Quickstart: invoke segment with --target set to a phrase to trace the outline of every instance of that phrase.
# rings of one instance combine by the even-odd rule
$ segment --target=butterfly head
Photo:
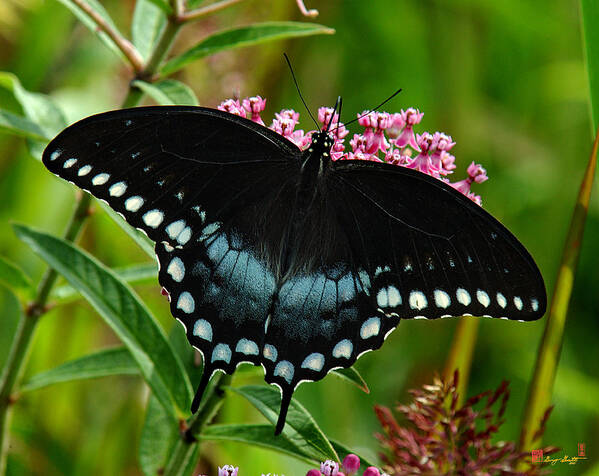
[[[311,142],[308,150],[310,153],[310,155],[314,155],[328,159],[330,159],[330,151],[334,144],[334,140],[328,131],[320,131],[312,134]]]

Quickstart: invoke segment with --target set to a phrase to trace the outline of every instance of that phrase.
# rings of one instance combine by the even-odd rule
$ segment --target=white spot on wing
[[[333,357],[338,358],[343,357],[349,359],[351,356],[353,350],[353,346],[352,342],[348,339],[344,339],[337,343],[334,348],[332,352]]]
[[[539,303],[537,299],[533,298],[532,297],[531,302],[532,308],[534,312],[538,311],[539,307]]]
[[[273,345],[267,343],[264,347],[263,352],[263,356],[274,363],[277,359],[278,353],[276,349]]]
[[[167,273],[171,276],[174,281],[179,282],[183,280],[185,273],[185,267],[182,261],[178,256],[172,259],[167,268]]]
[[[179,244],[183,245],[188,242],[191,237],[191,228],[188,226],[184,228],[184,229],[179,235],[176,240],[180,243]]]
[[[360,335],[362,339],[367,339],[374,336],[378,335],[380,331],[380,318],[376,317],[371,317],[364,322],[361,327],[360,331]]]
[[[246,355],[259,355],[259,349],[257,345],[254,341],[243,338],[239,340],[239,341],[236,347],[236,352],[242,353]]]
[[[517,296],[515,297],[514,298],[514,304],[518,310],[522,310],[523,308],[523,303],[521,298]]]
[[[127,189],[127,186],[125,182],[121,181],[114,184],[109,188],[109,194],[114,197],[119,197],[123,195]]]
[[[92,178],[92,184],[96,186],[97,186],[105,184],[109,179],[110,175],[106,173],[101,173]]]
[[[223,343],[218,343],[215,347],[212,353],[211,361],[214,362],[218,360],[226,361],[226,363],[230,363],[232,353],[230,347]]]
[[[66,160],[63,165],[63,168],[69,168],[73,166],[77,161],[77,159],[75,158],[70,158]]]
[[[409,299],[409,304],[412,309],[420,310],[426,308],[428,304],[426,297],[421,291],[411,291]]]
[[[468,306],[471,302],[471,297],[467,290],[463,288],[457,288],[456,293],[456,295],[458,302],[465,306]]]
[[[147,212],[143,215],[143,220],[147,226],[152,228],[156,228],[162,223],[164,216],[163,212],[157,209],[154,209]]]
[[[317,372],[321,371],[324,366],[325,360],[324,355],[320,353],[312,353],[305,358],[301,366],[303,368],[309,369]]]
[[[377,303],[379,307],[387,307],[388,305],[388,297],[387,290],[384,288],[377,293]]]
[[[195,308],[195,302],[193,298],[189,292],[185,291],[180,294],[177,303],[177,308],[188,314],[194,313]]]
[[[127,211],[133,212],[137,212],[141,207],[144,203],[144,199],[142,197],[138,196],[133,196],[128,198],[125,202],[125,207]]]
[[[388,296],[388,303],[390,307],[396,307],[399,305],[401,305],[402,301],[401,296],[397,288],[391,285],[388,288],[387,292]]]
[[[207,320],[203,319],[198,319],[194,325],[193,331],[193,335],[208,341],[211,342],[213,337],[213,333],[211,324]]]
[[[444,291],[439,289],[435,289],[434,294],[434,298],[436,306],[444,309],[450,306],[451,302],[450,296]]]
[[[485,291],[478,289],[476,294],[478,302],[481,304],[485,307],[488,307],[490,304],[490,299],[488,295]]]
[[[275,368],[274,373],[275,376],[283,377],[290,385],[293,378],[294,372],[294,367],[292,363],[288,361],[284,360],[279,362],[278,362]]]
[[[92,169],[93,168],[89,165],[84,165],[86,166],[81,167],[78,172],[78,176],[84,176],[88,174]]]
[[[62,154],[62,150],[58,149],[53,152],[52,153],[50,156],[50,160],[53,161],[57,159]]]
[[[505,297],[502,293],[498,292],[496,297],[497,299],[497,303],[498,303],[500,307],[505,308],[507,305],[507,301]]]
[[[165,230],[171,239],[173,239],[177,238],[180,233],[182,232],[186,225],[186,224],[185,220],[179,220],[174,222],[167,226]]]

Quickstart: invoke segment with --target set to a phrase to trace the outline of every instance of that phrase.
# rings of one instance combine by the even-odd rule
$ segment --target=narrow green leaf
[[[348,367],[350,368],[337,369],[332,372],[334,375],[355,385],[361,390],[368,394],[371,393],[366,382],[356,369],[353,367]]]
[[[149,1],[157,6],[168,15],[172,13],[172,8],[168,0],[147,0]]]
[[[7,111],[0,110],[0,131],[4,131],[23,137],[39,141],[45,141],[49,140],[42,129],[36,124],[28,119],[11,113]]]
[[[543,336],[538,352],[522,423],[520,438],[520,451],[529,451],[534,448],[540,447],[540,437],[534,438],[547,408],[551,405],[551,399],[564,336],[564,331],[575,277],[579,260],[580,252],[597,163],[597,155],[599,147],[599,128],[596,133],[594,143],[580,187],[578,196],[574,208],[555,283],[553,295],[548,311]]]
[[[178,424],[164,409],[156,397],[150,393],[144,423],[139,443],[138,454],[139,464],[145,476],[154,476],[161,473],[159,470],[165,466],[167,458],[179,435]]]
[[[56,0],[69,9],[79,20],[111,50],[119,57],[123,58],[122,53],[112,39],[104,32],[98,29],[96,23],[82,10],[71,0]],[[86,0],[86,3],[102,17],[104,21],[116,31],[118,30],[107,12],[101,4],[96,0]]]
[[[161,6],[161,2],[157,0],[136,0],[131,29],[132,41],[144,60],[149,58],[156,45],[167,22],[166,11]]]
[[[124,347],[115,347],[84,356],[64,363],[50,370],[36,374],[29,379],[19,388],[23,392],[31,391],[58,383],[118,375],[139,375],[140,371],[138,366],[131,356],[130,352]]]
[[[190,105],[197,106],[199,103],[193,91],[186,85],[176,80],[168,79],[153,84],[138,80],[134,81],[133,85],[141,90],[161,105]]]
[[[266,424],[219,424],[206,427],[200,435],[200,440],[205,441],[234,441],[248,444],[272,450],[287,455],[292,456],[300,460],[313,464],[317,464],[321,461],[313,455],[304,452],[300,445],[296,445],[288,435],[283,435],[275,436],[273,426]]]
[[[19,80],[14,74],[6,72],[0,72],[0,87],[9,90],[21,106],[25,115],[29,120],[38,125],[43,132],[44,138],[51,138],[67,126],[67,122],[63,112],[53,100],[52,98],[46,95],[27,91],[21,84]]]
[[[581,14],[583,33],[583,46],[585,50],[587,69],[589,78],[590,94],[590,102],[593,127],[594,132],[599,126],[599,0],[581,0]]]
[[[152,315],[130,287],[110,270],[93,257],[69,243],[57,238],[21,225],[14,225],[15,231],[18,237],[27,244],[87,299],[124,343],[139,367],[144,378],[167,411],[172,412],[174,408],[179,415],[187,414],[192,396],[191,384],[180,360],[173,351],[162,330]]]
[[[330,459],[338,461],[339,459],[333,447],[309,412],[296,400],[292,399],[289,408],[283,434],[301,448],[302,452],[312,456],[319,460]],[[244,397],[253,405],[274,425],[277,421],[281,398],[278,390],[272,386],[256,385],[250,385],[230,389]]]
[[[0,255],[0,282],[4,282],[10,289],[29,289],[33,286],[31,280],[20,267]]]
[[[142,263],[120,268],[113,268],[112,271],[121,279],[131,285],[148,284],[157,284],[157,268],[156,263]],[[79,296],[79,292],[69,285],[65,284],[55,289],[53,293],[54,298],[61,300],[61,301],[70,300]]]
[[[97,201],[105,211],[133,240],[145,253],[153,259],[155,259],[154,243],[141,231],[131,226],[108,205],[101,201]]]
[[[269,41],[320,34],[333,34],[334,30],[319,24],[302,22],[265,22],[218,32],[207,37],[183,54],[168,61],[161,69],[162,74],[167,75],[179,70],[191,62],[218,52],[231,49],[255,45]]]

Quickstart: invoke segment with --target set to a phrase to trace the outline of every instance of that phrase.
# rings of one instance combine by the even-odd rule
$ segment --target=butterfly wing
[[[299,172],[299,149],[276,133],[245,119],[212,109],[184,107],[148,107],[109,112],[85,119],[66,129],[49,144],[43,156],[43,162],[49,170],[105,201],[131,224],[141,229],[155,242],[160,267],[159,281],[169,293],[172,314],[185,325],[189,342],[203,353],[205,365],[203,380],[193,407],[197,408],[203,388],[214,371],[218,368],[231,373],[242,360],[259,365],[266,318],[276,289],[276,255],[289,218],[287,204],[294,198],[294,184]]]
[[[266,337],[265,356],[266,380],[281,387],[284,405],[299,382],[322,379],[333,368],[351,366],[362,353],[379,348],[402,318],[433,318],[467,315],[480,315],[522,320],[535,320],[545,313],[546,298],[543,280],[534,262],[526,250],[510,232],[474,202],[439,180],[403,167],[364,161],[340,161],[333,164],[322,193],[309,213],[305,236],[300,235],[297,240],[298,253],[305,249],[318,256],[313,269],[295,274],[283,283],[275,299]],[[282,431],[283,423],[280,418],[277,431]],[[311,242],[316,236],[320,243]]]

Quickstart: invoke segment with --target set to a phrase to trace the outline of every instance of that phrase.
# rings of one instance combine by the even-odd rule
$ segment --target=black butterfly
[[[119,110],[89,117],[65,129],[46,148],[42,161],[50,171],[99,197],[155,241],[160,270],[159,281],[171,295],[171,313],[185,326],[188,339],[204,356],[204,373],[191,409],[196,412],[204,387],[217,369],[232,373],[241,361],[264,366],[266,381],[281,387],[282,401],[276,433],[281,433],[292,394],[300,382],[321,380],[332,369],[351,366],[361,354],[379,347],[401,319],[477,315],[532,321],[544,315],[546,303],[544,282],[532,258],[514,236],[479,206],[440,180],[403,167],[368,161],[330,161],[332,139],[327,131],[314,133],[309,148],[304,151],[270,129],[229,113],[200,107],[167,106]]]

